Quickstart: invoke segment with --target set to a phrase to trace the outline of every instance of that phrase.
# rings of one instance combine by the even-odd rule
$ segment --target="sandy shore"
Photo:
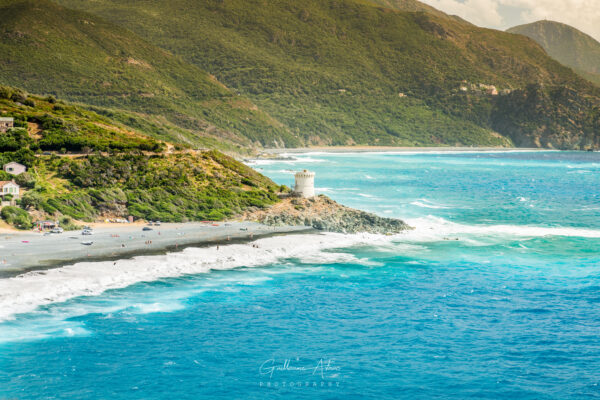
[[[144,224],[94,224],[93,235],[83,236],[80,231],[72,231],[59,234],[44,235],[39,233],[25,232],[3,229],[0,233],[0,277],[13,276],[28,270],[46,268],[67,263],[85,260],[121,259],[143,254],[158,254],[182,249],[193,244],[197,246],[222,243],[230,243],[278,234],[304,232],[311,231],[306,227],[272,227],[252,222],[229,222],[225,223],[165,223],[160,226],[153,226],[151,231],[143,231]],[[90,245],[81,244],[88,241],[94,242]]]
[[[333,146],[331,147],[323,146],[321,147],[293,148],[278,148],[264,149],[263,152],[269,154],[304,153],[316,152],[339,153],[374,152],[455,152],[459,151],[464,152],[508,151],[548,151],[551,149],[529,148],[517,148],[495,147],[397,147],[375,146]]]

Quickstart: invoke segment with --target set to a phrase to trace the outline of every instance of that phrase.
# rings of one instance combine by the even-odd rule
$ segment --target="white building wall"
[[[15,175],[19,175],[22,173],[26,172],[26,167],[23,165],[18,163],[12,162],[5,165],[4,166],[4,171],[10,174]]]
[[[14,198],[19,198],[20,192],[19,187],[20,189],[19,185],[12,183],[7,183],[2,189],[2,194],[5,195],[9,194],[13,195]]]
[[[314,197],[315,193],[314,188],[314,181],[315,173],[307,170],[295,173],[295,185],[294,192],[302,197],[307,198]]]

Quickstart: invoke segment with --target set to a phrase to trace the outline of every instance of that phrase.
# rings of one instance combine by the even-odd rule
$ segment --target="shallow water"
[[[131,277],[107,272],[113,283],[153,279],[88,297],[64,298],[0,323],[0,398],[36,399],[45,398],[75,399],[86,398],[136,399],[259,398],[488,398],[551,399],[599,397],[600,365],[600,279],[600,155],[596,153],[544,152],[502,152],[435,154],[308,154],[295,161],[260,162],[253,166],[279,183],[292,184],[293,176],[288,170],[307,168],[316,171],[317,190],[345,204],[389,216],[405,218],[416,230],[393,238],[326,238],[265,239],[256,254],[246,253],[238,259],[212,259],[210,254],[192,249],[174,255],[131,260],[128,268],[150,265],[156,273]],[[35,286],[30,277],[21,282],[20,294]],[[78,267],[101,272],[107,267],[100,263]],[[61,291],[59,279],[51,290],[68,294],[71,287]],[[297,251],[282,251],[296,240]],[[111,283],[93,278],[98,288]],[[79,277],[90,280],[91,272]]]

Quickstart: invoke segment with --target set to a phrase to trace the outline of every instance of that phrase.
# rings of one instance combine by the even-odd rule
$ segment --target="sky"
[[[561,22],[573,26],[600,41],[600,0],[421,0],[422,2],[430,5],[448,14],[457,15],[479,26],[503,30],[513,26],[545,19]]]

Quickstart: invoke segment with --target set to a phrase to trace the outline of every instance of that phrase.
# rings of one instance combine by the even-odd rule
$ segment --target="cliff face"
[[[241,219],[251,221],[257,221],[267,225],[276,226],[288,225],[297,226],[311,226],[318,230],[345,233],[360,233],[395,234],[412,228],[402,221],[397,219],[383,218],[373,214],[343,206],[323,195],[308,199],[302,198],[287,198],[267,209],[245,213]]]

